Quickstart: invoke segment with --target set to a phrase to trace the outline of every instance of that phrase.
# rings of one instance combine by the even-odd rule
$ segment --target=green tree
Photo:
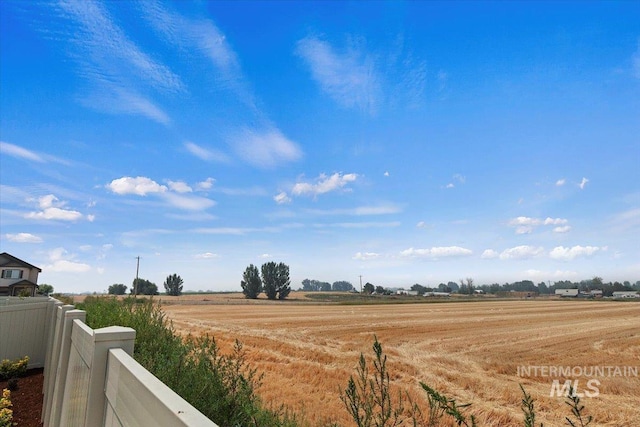
[[[372,294],[375,290],[375,286],[372,284],[368,282],[364,285],[363,289],[363,293],[368,294]]]
[[[417,284],[412,285],[410,289],[413,291],[415,291],[419,294],[417,295],[424,295],[428,290],[428,288],[419,284],[415,283]]]
[[[290,283],[289,266],[281,262],[277,267],[277,273],[278,280],[277,284],[278,300],[284,300],[288,296],[291,290]]]
[[[277,296],[277,265],[275,262],[271,261],[266,263],[261,266],[261,275],[264,293],[266,294],[267,298],[271,300],[275,300]]]
[[[286,298],[290,292],[289,267],[283,263],[276,264],[274,261],[263,264],[261,267],[263,290],[267,296],[267,298],[273,300],[278,299],[282,300]]]
[[[337,281],[332,284],[332,290],[335,291],[341,291],[345,292],[350,291],[354,289],[352,284],[350,282],[346,281]]]
[[[156,284],[145,279],[139,278],[133,280],[132,288],[131,289],[131,293],[136,293],[140,295],[159,295],[158,289]]]
[[[164,287],[166,291],[167,295],[173,296],[177,296],[181,295],[183,287],[183,279],[178,275],[174,273],[174,274],[167,277],[164,283]]]
[[[241,281],[241,285],[245,298],[252,299],[256,299],[262,290],[262,283],[259,271],[257,267],[250,263],[243,274],[243,278]]]
[[[114,284],[108,287],[108,294],[115,295],[122,295],[126,294],[127,286],[123,284]]]
[[[47,296],[51,295],[54,291],[54,290],[53,286],[46,284],[42,284],[38,286],[38,290],[37,293],[43,295]]]

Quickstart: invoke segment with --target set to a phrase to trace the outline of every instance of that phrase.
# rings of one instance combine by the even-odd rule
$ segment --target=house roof
[[[20,286],[29,285],[40,287],[37,284],[25,279],[26,280],[20,280],[20,281],[9,284],[8,287]]]
[[[6,267],[20,266],[38,270],[38,273],[42,271],[40,268],[26,262],[16,257],[5,252],[0,253],[0,267]]]

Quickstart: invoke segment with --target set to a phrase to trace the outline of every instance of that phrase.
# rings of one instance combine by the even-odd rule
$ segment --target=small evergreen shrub
[[[25,355],[25,357],[13,361],[8,359],[0,360],[0,380],[6,380],[12,378],[19,377],[23,376],[26,372],[28,367],[29,357]]]

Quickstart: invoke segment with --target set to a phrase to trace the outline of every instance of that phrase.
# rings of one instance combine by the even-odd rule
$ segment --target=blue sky
[[[38,2],[2,1],[0,5],[0,148],[0,249],[43,268],[40,281],[65,292],[102,291],[115,282],[130,285],[140,256],[140,275],[160,286],[169,274],[180,274],[189,290],[237,290],[246,265],[274,261],[289,264],[293,289],[304,279],[363,281],[390,287],[428,286],[472,276],[477,284],[523,280],[545,281],[586,279],[598,274],[607,281],[640,279],[640,2],[495,2],[103,2],[81,1]]]

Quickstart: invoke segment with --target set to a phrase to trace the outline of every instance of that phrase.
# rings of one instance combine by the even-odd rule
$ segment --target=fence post
[[[56,374],[60,353],[65,312],[74,309],[74,305],[56,305],[52,317],[52,327],[54,331],[52,339],[51,354],[45,365],[44,389],[45,395],[43,401],[43,406],[41,420],[45,427],[50,426],[50,420],[52,409],[53,398]]]
[[[56,320],[56,316],[58,309],[63,303],[50,297],[45,321],[46,323],[46,333],[47,341],[43,374],[44,377],[42,394],[44,395],[44,399],[46,399],[51,370],[53,347],[55,338]],[[41,418],[41,422],[44,418],[45,410],[46,409],[44,404]]]
[[[57,358],[55,377],[52,393],[48,420],[45,419],[44,427],[58,427],[60,422],[62,405],[64,396],[71,346],[71,337],[73,326],[73,320],[78,319],[84,322],[86,315],[86,311],[71,309],[67,308],[59,318],[59,325],[56,325],[56,332],[60,326],[61,331],[59,345],[55,349],[54,358]],[[63,309],[74,306],[65,306],[60,307]]]
[[[84,427],[102,427],[104,422],[106,402],[106,398],[105,394],[107,365],[109,349],[116,348],[120,348],[132,356],[133,354],[136,331],[132,328],[116,326],[111,326],[94,330],[94,351],[90,369],[90,373],[87,408]]]

